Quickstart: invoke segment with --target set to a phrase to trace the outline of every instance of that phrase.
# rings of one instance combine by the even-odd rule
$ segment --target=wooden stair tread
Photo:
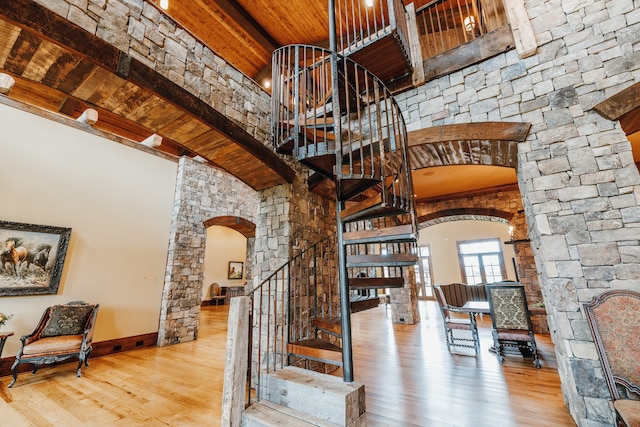
[[[353,289],[370,289],[393,288],[399,288],[404,287],[404,277],[394,277],[386,278],[382,277],[380,278],[349,278],[349,287]]]
[[[411,253],[401,253],[397,254],[379,254],[357,255],[347,255],[347,268],[360,267],[393,267],[410,266],[415,265],[418,261],[418,255]]]
[[[324,340],[315,338],[316,339],[303,340],[287,344],[287,351],[293,355],[310,358],[328,363],[342,365],[342,349],[336,345],[328,342]]]
[[[343,240],[345,244],[363,244],[383,242],[412,242],[416,241],[416,236],[411,224],[375,229],[345,232],[343,236]]]
[[[268,426],[280,426],[293,425],[302,427],[307,426],[313,427],[314,426],[330,427],[336,425],[316,418],[306,413],[271,402],[265,399],[253,404],[246,409],[243,414],[243,425]]]
[[[341,322],[341,317],[328,317],[320,318],[322,317],[317,317],[312,320],[313,325],[322,330],[337,336],[340,336],[342,331]]]

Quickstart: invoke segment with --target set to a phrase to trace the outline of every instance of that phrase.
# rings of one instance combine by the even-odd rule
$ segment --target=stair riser
[[[264,379],[261,396],[273,403],[307,413],[315,418],[339,425],[344,426],[352,425],[364,415],[365,409],[364,385],[353,382],[346,383],[339,378],[308,371],[301,369],[289,367],[287,369],[270,374]]]

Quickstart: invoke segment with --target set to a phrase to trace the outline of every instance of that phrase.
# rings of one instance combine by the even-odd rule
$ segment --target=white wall
[[[222,226],[212,226],[207,229],[207,236],[205,254],[203,288],[202,299],[206,300],[210,299],[210,285],[216,281],[221,287],[232,286],[239,286],[244,284],[246,272],[246,261],[247,239],[240,233],[230,228]],[[231,261],[244,263],[243,276],[240,280],[235,279],[231,280],[228,279],[228,269],[230,260]]]
[[[503,242],[510,240],[508,225],[500,222],[467,220],[447,222],[428,227],[420,230],[419,245],[429,244],[432,261],[432,272],[434,284],[443,284],[463,281],[457,251],[457,241],[498,238]],[[512,245],[501,245],[508,279],[515,280],[516,276],[512,259],[515,255]]]
[[[19,346],[18,336],[32,332],[46,306],[78,300],[101,304],[93,341],[100,341],[141,334],[157,332],[166,262],[177,169],[177,163],[71,127],[4,105],[0,105],[0,220],[67,227],[73,228],[58,295],[0,297],[0,311],[15,314],[4,329],[16,332],[5,345],[4,356],[15,354]]]

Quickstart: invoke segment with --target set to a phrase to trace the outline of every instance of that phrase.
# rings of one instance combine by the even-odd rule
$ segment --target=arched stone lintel
[[[458,208],[439,211],[418,217],[419,228],[425,228],[437,224],[445,222],[461,220],[479,220],[501,222],[508,223],[513,218],[514,214],[510,212],[484,208]]]
[[[256,225],[250,221],[240,217],[234,216],[219,216],[204,221],[205,228],[216,225],[220,226],[224,226],[233,229],[237,231],[247,238],[251,238],[255,237]]]
[[[454,141],[467,140],[510,141],[520,142],[525,141],[531,127],[531,123],[521,122],[482,122],[478,123],[467,123],[444,125],[421,129],[408,132],[408,143],[409,147],[425,144]]]

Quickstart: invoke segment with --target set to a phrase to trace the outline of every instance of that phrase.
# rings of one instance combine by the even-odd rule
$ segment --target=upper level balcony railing
[[[508,23],[502,0],[435,0],[416,11],[418,29],[420,37],[423,59],[431,58],[507,25]]]
[[[411,70],[410,51],[408,36],[407,21],[405,15],[405,8],[402,0],[336,0],[336,19],[337,49],[340,54],[350,58],[380,78],[384,82],[397,78],[406,74]]]

